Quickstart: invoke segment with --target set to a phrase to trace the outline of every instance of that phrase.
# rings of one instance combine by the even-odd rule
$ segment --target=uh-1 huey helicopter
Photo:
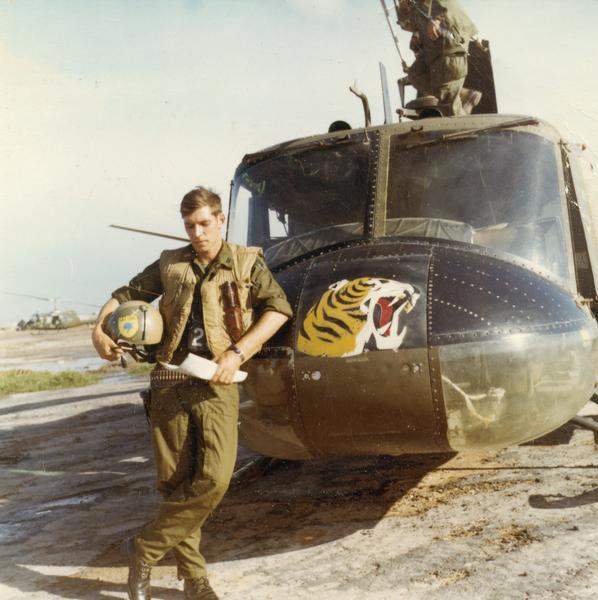
[[[262,246],[267,261],[294,308],[294,318],[244,367],[250,374],[243,386],[240,413],[240,444],[266,456],[294,459],[332,456],[454,452],[500,448],[537,438],[571,420],[594,394],[598,360],[598,253],[598,214],[591,202],[590,173],[579,146],[568,144],[552,126],[536,117],[498,114],[487,42],[472,51],[469,86],[485,95],[471,116],[446,118],[424,103],[412,111],[403,107],[398,114],[414,119],[393,124],[387,100],[385,124],[353,128],[336,121],[327,133],[290,141],[245,156],[235,172],[230,197],[227,239],[235,243]]]
[[[37,312],[27,319],[21,319],[16,325],[16,329],[20,331],[27,330],[50,330],[65,329],[93,323],[95,320],[95,315],[92,317],[86,317],[82,316],[72,309],[59,309],[59,304],[64,300],[57,298],[52,298],[12,292],[0,291],[3,294],[46,301],[53,304],[53,310],[49,312]],[[91,304],[82,302],[66,300],[67,303],[92,307],[97,310],[98,306]]]

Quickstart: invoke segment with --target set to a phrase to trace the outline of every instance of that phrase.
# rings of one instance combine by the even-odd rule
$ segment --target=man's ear
[[[226,219],[226,218],[223,212],[221,211],[218,213],[217,213],[216,217],[219,223],[222,225],[225,223]]]

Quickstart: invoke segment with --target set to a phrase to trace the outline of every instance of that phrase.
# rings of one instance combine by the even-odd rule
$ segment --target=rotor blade
[[[9,292],[0,290],[0,293],[13,296],[20,297],[24,297],[41,300],[47,301],[56,304],[62,303],[79,305],[91,307],[96,309],[101,306],[98,304],[94,304],[72,300],[61,298],[54,298],[42,297],[28,294]]]
[[[0,291],[0,293],[19,297],[24,297],[41,300],[52,302],[54,302],[58,299],[54,298],[43,297],[27,294],[17,293],[4,291]]]
[[[73,304],[95,308],[100,308],[100,305],[96,304],[91,304],[89,303],[72,300],[66,299],[61,299],[63,298],[59,299],[61,303],[72,304]]]
[[[110,227],[134,232],[143,234],[156,236],[165,238],[187,242],[190,241],[186,238],[155,232],[134,228],[122,226],[111,224]]]

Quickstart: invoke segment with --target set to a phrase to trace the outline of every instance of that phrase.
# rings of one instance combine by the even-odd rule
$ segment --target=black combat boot
[[[184,580],[184,596],[185,600],[220,600],[209,583],[208,579],[205,576],[200,578],[189,578]]]
[[[128,538],[125,543],[125,548],[127,553],[129,566],[128,581],[128,594],[130,600],[151,600],[150,578],[151,566],[141,560],[136,555],[136,551],[133,538]]]

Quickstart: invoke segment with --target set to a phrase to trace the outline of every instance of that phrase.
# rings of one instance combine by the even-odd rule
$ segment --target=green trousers
[[[194,578],[206,576],[206,562],[200,551],[201,527],[225,494],[233,472],[237,451],[237,433],[239,396],[236,384],[213,386],[207,383],[191,386],[180,385],[159,389],[153,389],[149,411],[158,490],[162,497],[157,516],[145,526],[135,540],[137,556],[151,566],[155,564],[171,549],[176,559],[178,578]]]
[[[464,84],[468,69],[467,54],[454,54],[438,57],[429,64],[421,53],[409,69],[408,76],[410,82],[422,95],[432,95],[438,98],[439,104],[444,107],[446,116],[452,116],[464,114],[459,94]]]

